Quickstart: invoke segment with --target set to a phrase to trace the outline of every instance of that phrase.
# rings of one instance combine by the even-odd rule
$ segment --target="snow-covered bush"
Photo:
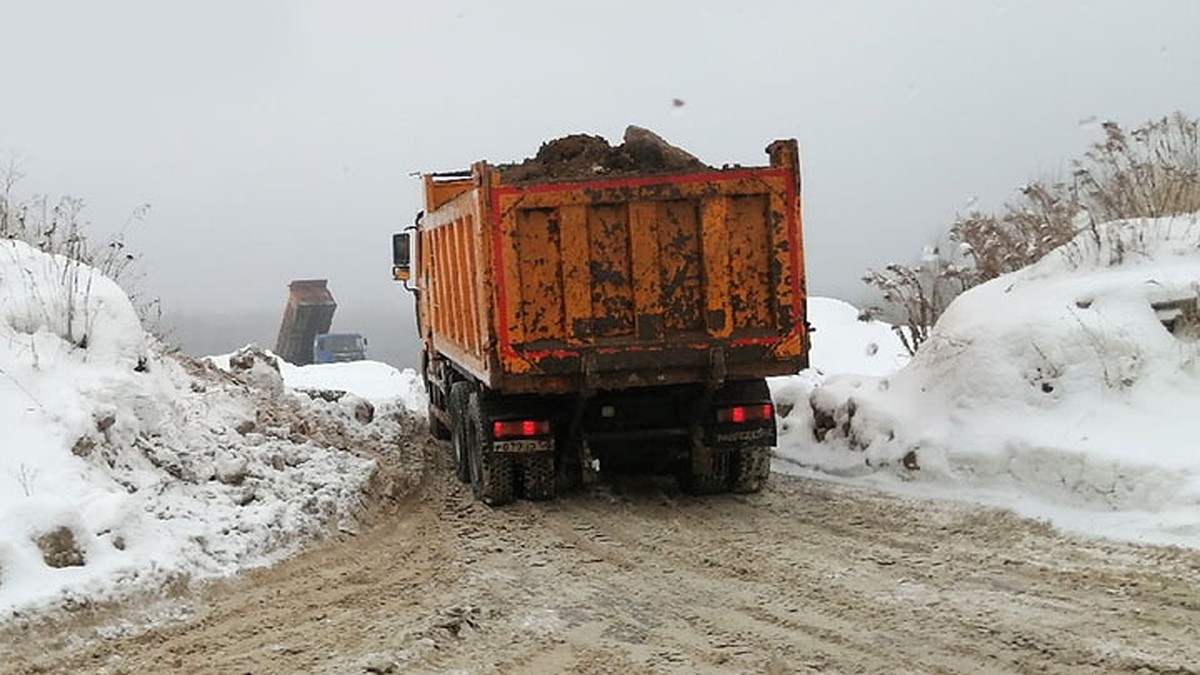
[[[959,248],[948,241],[937,246],[927,247],[918,262],[910,264],[889,263],[883,270],[869,270],[861,279],[879,293],[880,303],[863,310],[863,319],[888,321],[910,356],[925,342],[934,323],[953,299],[973,284],[972,273]]]
[[[80,313],[80,303],[87,302],[95,272],[121,286],[126,297],[138,297],[133,271],[138,258],[126,249],[124,230],[97,245],[89,239],[82,222],[83,200],[65,195],[54,202],[47,194],[21,198],[14,191],[22,176],[12,167],[0,177],[0,240],[10,239],[23,242],[52,256],[43,263],[53,266],[56,283],[49,287],[27,290],[38,295],[43,308],[42,313],[64,328],[64,337],[75,344],[83,344],[87,338],[87,318]],[[138,315],[147,319],[157,308],[157,301],[135,304]],[[150,206],[143,204],[134,210],[127,225],[143,218]],[[28,284],[38,277],[27,275],[22,282]]]
[[[887,475],[902,481],[964,486],[997,493],[1012,489],[1025,500],[1032,498],[1102,512],[1152,511],[1161,524],[1158,540],[1200,542],[1200,454],[1194,452],[1195,411],[1200,408],[1200,214],[1164,218],[1125,220],[1089,228],[1029,267],[974,287],[953,300],[909,365],[889,376],[846,375],[829,377],[810,393],[811,436],[781,433],[780,453],[798,463],[834,475]]]
[[[1094,240],[1101,236],[1097,223],[1134,218],[1151,218],[1200,211],[1200,121],[1177,113],[1127,131],[1115,122],[1103,123],[1104,139],[1093,144],[1083,158],[1074,160],[1071,178],[1065,181],[1036,181],[1021,187],[1018,200],[1006,204],[999,214],[972,212],[956,218],[944,243],[927,249],[918,262],[910,264],[893,263],[882,270],[869,270],[863,280],[880,294],[881,302],[867,311],[894,324],[912,353],[929,337],[929,329],[959,293],[1001,275],[1024,268],[1073,239],[1082,231],[1091,231]]]
[[[77,348],[82,359],[92,358],[102,362],[123,362],[133,368],[146,357],[146,341],[139,318],[125,294],[115,282],[87,264],[60,254],[40,252],[21,240],[0,240],[0,286],[5,290],[0,295],[0,315],[6,325],[0,327],[3,336],[29,350],[36,368],[40,362],[39,356],[55,349],[47,340],[61,340],[70,348]]]

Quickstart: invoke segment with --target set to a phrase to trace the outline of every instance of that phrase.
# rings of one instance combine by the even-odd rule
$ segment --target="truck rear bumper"
[[[539,355],[530,361],[531,369],[523,373],[492,372],[488,386],[494,390],[512,393],[570,393],[600,390],[620,390],[673,385],[699,384],[729,380],[746,380],[794,374],[808,366],[806,356],[780,358],[764,346],[750,345],[727,349],[705,345],[691,347],[676,347],[659,349],[598,349],[577,353],[555,352]],[[720,350],[720,359],[714,358],[716,350]]]
[[[614,443],[630,441],[656,440],[671,441],[686,439],[690,434],[689,430],[674,428],[651,428],[645,429],[618,431],[597,431],[583,430],[583,436],[585,440],[595,443]]]

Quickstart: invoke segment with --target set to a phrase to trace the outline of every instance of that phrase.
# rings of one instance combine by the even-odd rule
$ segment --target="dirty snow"
[[[952,304],[914,360],[891,375],[851,363],[824,364],[819,349],[823,338],[851,347],[855,341],[817,327],[813,363],[825,373],[808,372],[771,383],[782,413],[777,469],[923,496],[968,500],[1002,506],[1087,534],[1134,541],[1200,547],[1200,456],[1195,415],[1200,408],[1200,327],[1196,308],[1200,283],[1200,226],[1196,216],[1126,221],[1091,229],[1035,265],[972,289]],[[817,410],[824,442],[815,441],[813,410]]]
[[[412,369],[399,370],[387,364],[374,361],[357,361],[344,363],[316,364],[299,367],[284,362],[280,363],[281,373],[287,386],[294,389],[336,389],[345,390],[372,401],[399,399],[409,410],[422,413],[426,412],[428,399],[420,375]]]
[[[290,424],[299,416],[353,423],[355,397],[332,403],[288,394],[278,373],[259,360],[245,374],[231,374],[170,354],[144,333],[128,299],[118,286],[90,268],[38,251],[19,241],[0,240],[0,621],[42,607],[77,606],[175,582],[216,577],[278,560],[313,538],[336,529],[354,515],[375,462],[311,441]],[[378,419],[371,425],[358,425],[368,434],[391,421]]]
[[[398,401],[408,410],[422,413],[426,412],[428,400],[421,377],[415,370],[408,368],[401,370],[381,362],[366,360],[350,362],[296,366],[279,358],[269,351],[264,351],[278,360],[279,371],[286,386],[294,390],[335,390],[346,391],[371,401]],[[214,365],[224,370],[229,370],[230,354],[205,357]]]

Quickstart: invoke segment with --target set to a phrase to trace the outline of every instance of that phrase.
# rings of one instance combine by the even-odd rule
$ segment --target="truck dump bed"
[[[314,361],[313,344],[316,335],[329,332],[336,306],[325,279],[293,280],[289,285],[289,293],[280,329],[277,338],[275,353],[286,361],[295,365],[309,365]]]
[[[808,345],[799,196],[798,150],[794,139],[770,144],[770,166],[555,182],[506,182],[505,173],[481,161],[467,175],[426,176],[426,212],[420,227],[417,281],[421,330],[428,346],[491,389],[503,392],[559,393],[789,374],[807,366]]]

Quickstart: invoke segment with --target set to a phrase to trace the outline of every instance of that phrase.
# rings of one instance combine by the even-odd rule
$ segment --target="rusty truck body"
[[[546,498],[585,479],[594,469],[672,470],[684,488],[692,492],[757,491],[767,478],[776,425],[765,377],[793,373],[807,366],[808,350],[797,143],[786,139],[768,146],[769,165],[562,181],[507,182],[503,171],[482,161],[463,173],[425,175],[425,211],[413,228],[394,237],[394,274],[415,292],[432,434],[452,440],[458,474],[486,503],[499,504],[517,497]]]
[[[314,341],[317,335],[328,334],[337,305],[328,287],[326,279],[304,279],[291,281],[274,352],[286,361],[295,365],[308,365],[314,363]]]

